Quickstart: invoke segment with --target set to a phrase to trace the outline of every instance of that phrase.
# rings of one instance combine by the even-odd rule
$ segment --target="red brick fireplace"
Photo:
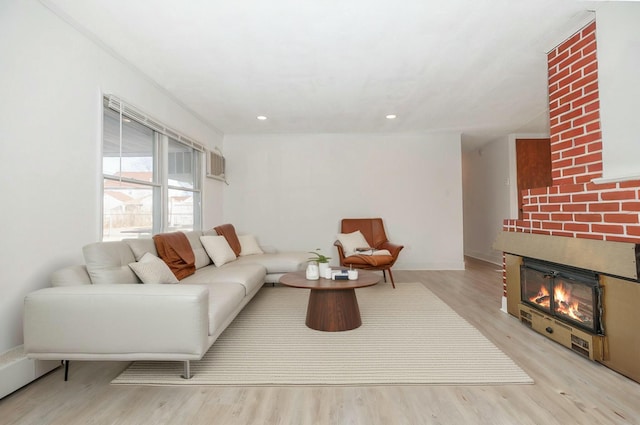
[[[592,22],[548,54],[548,66],[550,117],[550,128],[553,186],[527,190],[523,195],[523,220],[508,219],[504,221],[504,230],[571,237],[640,243],[640,180],[611,183],[592,183],[593,179],[602,177],[602,136],[600,130],[599,100],[596,37],[596,23]]]
[[[531,318],[523,318],[527,313],[517,306],[520,294],[513,294],[515,286],[520,293],[520,267],[527,250],[549,260],[560,264],[579,263],[573,265],[601,273],[605,300],[605,324],[609,326],[607,336],[596,336],[593,340],[598,352],[589,356],[640,382],[640,368],[636,364],[640,349],[640,339],[634,330],[640,323],[635,312],[640,306],[640,285],[636,271],[640,241],[640,180],[599,183],[603,169],[596,34],[596,23],[592,22],[561,44],[548,54],[548,72],[552,169],[552,186],[523,190],[523,220],[511,219],[504,220],[503,226],[506,236],[518,234],[526,239],[500,236],[496,246],[509,253],[504,255],[503,286],[509,313],[518,316],[525,325]],[[615,260],[603,265],[599,259],[601,253],[610,251],[611,245],[625,253],[627,262],[634,263],[629,273],[612,269]],[[589,251],[594,248],[589,261],[583,259],[585,246]],[[510,244],[519,246],[514,251],[504,248]],[[554,257],[548,254],[555,249],[559,255]],[[573,338],[578,333],[572,333],[566,336]],[[566,327],[562,323],[554,322],[560,327]],[[625,324],[620,321],[634,318]],[[568,262],[559,261],[566,258]]]

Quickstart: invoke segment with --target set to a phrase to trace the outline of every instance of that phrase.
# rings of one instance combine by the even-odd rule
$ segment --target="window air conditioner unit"
[[[206,176],[211,178],[226,182],[225,171],[225,159],[221,153],[212,151],[207,151],[207,171]]]

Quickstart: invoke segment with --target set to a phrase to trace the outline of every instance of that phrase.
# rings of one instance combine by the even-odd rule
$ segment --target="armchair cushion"
[[[356,254],[356,249],[370,247],[369,244],[360,230],[358,230],[351,233],[341,233],[337,235],[338,240],[342,245],[343,250],[346,257]]]
[[[343,258],[343,265],[348,266],[363,266],[376,268],[377,267],[382,267],[393,264],[394,258],[390,255],[354,255]]]

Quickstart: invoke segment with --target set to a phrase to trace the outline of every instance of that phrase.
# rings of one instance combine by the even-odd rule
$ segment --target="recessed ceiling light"
[[[262,121],[267,120],[267,117],[263,115],[259,115],[258,117],[257,115],[257,119]]]
[[[389,114],[385,116],[387,117],[386,118],[390,120],[395,119],[397,116],[394,114]]]

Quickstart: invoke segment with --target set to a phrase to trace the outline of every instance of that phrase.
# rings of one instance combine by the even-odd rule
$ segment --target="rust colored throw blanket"
[[[192,248],[185,234],[181,232],[158,234],[153,237],[159,257],[167,264],[178,280],[180,280],[194,273],[195,271],[195,256]]]
[[[234,227],[232,224],[224,224],[213,228],[219,236],[224,236],[231,248],[238,257],[241,251],[241,246]]]

